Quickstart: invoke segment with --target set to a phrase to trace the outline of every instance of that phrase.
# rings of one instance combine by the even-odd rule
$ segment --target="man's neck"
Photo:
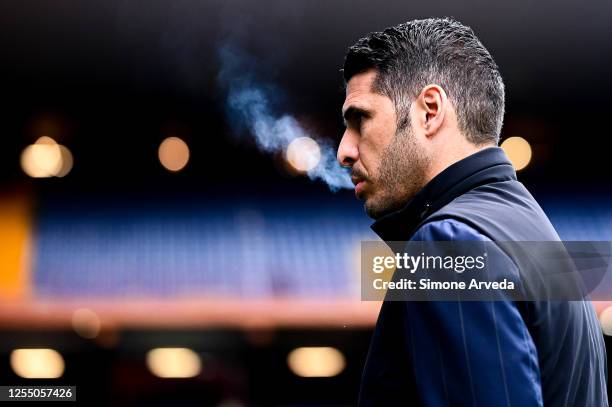
[[[432,159],[431,164],[425,176],[425,185],[436,176],[453,164],[479,151],[495,146],[495,143],[488,143],[477,145],[465,140],[465,142],[457,143],[441,152]]]

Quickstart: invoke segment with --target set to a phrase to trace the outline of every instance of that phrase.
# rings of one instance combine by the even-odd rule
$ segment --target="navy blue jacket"
[[[445,302],[387,301],[383,302],[371,343],[363,375],[359,398],[359,406],[520,406],[608,406],[606,356],[602,333],[595,313],[589,301],[499,301]],[[505,241],[558,241],[559,237],[537,202],[517,179],[515,172],[501,148],[493,147],[478,152],[450,166],[433,179],[401,210],[379,219],[371,228],[385,241],[457,241],[480,240]]]

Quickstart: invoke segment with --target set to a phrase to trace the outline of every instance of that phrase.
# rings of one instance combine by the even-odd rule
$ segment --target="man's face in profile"
[[[376,70],[372,69],[353,76],[347,84],[346,96],[342,111],[346,126],[338,151],[338,160],[340,164],[352,168],[352,180],[355,185],[356,197],[365,201],[365,209],[369,216],[375,219],[400,208],[424,186],[425,172],[429,161],[422,146],[418,144],[411,123],[404,128],[398,130],[396,109],[392,99],[373,91],[373,85],[377,74]]]

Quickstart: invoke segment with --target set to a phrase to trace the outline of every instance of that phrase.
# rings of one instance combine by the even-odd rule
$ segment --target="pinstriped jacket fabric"
[[[606,356],[603,337],[593,308],[589,301],[540,301],[520,302],[507,301],[446,302],[384,302],[374,331],[363,374],[359,398],[359,406],[594,406],[608,406]],[[517,179],[513,168],[501,148],[493,147],[481,151],[450,166],[431,181],[401,210],[379,219],[371,228],[385,241],[460,241],[481,240],[504,241],[558,241],[559,237],[545,214],[532,196]]]

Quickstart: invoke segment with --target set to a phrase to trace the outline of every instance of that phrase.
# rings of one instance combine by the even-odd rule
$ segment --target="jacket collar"
[[[482,185],[498,181],[517,180],[515,170],[502,149],[498,147],[491,147],[479,151],[451,165],[437,175],[428,183],[401,209],[386,215],[377,220],[371,227],[384,241],[402,241],[409,240],[423,220],[456,198],[470,190]]]

